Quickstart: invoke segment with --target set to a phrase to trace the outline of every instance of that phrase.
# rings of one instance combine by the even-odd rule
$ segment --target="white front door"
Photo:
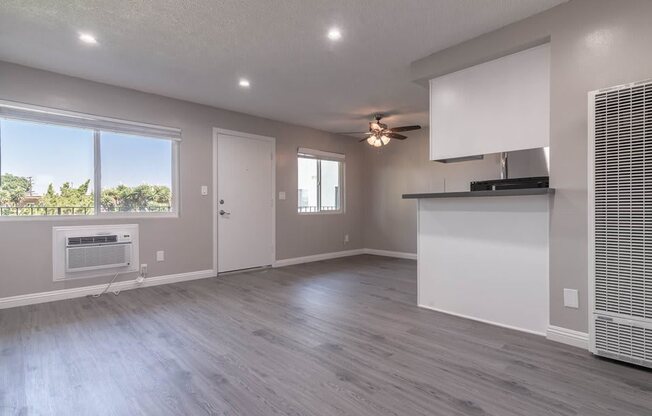
[[[274,224],[275,220],[274,201],[274,150],[275,146],[274,139],[260,136],[229,134],[218,131],[215,139],[216,143],[217,185],[215,214],[217,223],[217,272],[224,272],[271,265],[275,261],[274,238]]]

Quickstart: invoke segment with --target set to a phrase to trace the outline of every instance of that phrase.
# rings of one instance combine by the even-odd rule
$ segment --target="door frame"
[[[213,149],[212,165],[213,175],[213,184],[212,188],[213,196],[212,210],[213,230],[213,271],[217,277],[219,268],[218,265],[219,260],[218,249],[219,251],[218,243],[218,181],[218,138],[220,134],[241,137],[241,138],[257,140],[272,144],[271,179],[272,183],[271,190],[272,212],[272,242],[272,254],[271,265],[273,266],[276,262],[276,139],[273,137],[260,135],[213,127],[213,137],[212,141]]]

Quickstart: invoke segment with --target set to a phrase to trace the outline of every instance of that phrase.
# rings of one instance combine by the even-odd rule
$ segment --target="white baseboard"
[[[475,321],[484,323],[500,327],[518,331],[540,336],[546,336],[546,333],[540,332],[533,330],[509,325],[496,322],[475,317],[452,312],[428,306],[420,304],[419,303],[418,307],[454,316]]]
[[[546,337],[547,339],[569,345],[587,350],[589,349],[589,334],[561,327],[553,326],[549,326],[547,330]]]
[[[72,288],[0,298],[0,309],[1,309],[82,297],[99,293],[105,288],[105,284]],[[372,249],[355,249],[280,260],[275,261],[273,267],[280,267],[326,260],[359,255],[365,254],[410,259],[416,259],[416,254]],[[139,288],[206,278],[216,276],[216,272],[212,269],[192,272],[153,277],[149,277],[140,286],[133,280],[117,282],[111,286],[111,291],[121,291]]]
[[[273,267],[281,267],[293,265],[313,262],[346,257],[364,254],[364,249],[354,249],[345,251],[333,252],[307,256],[292,258],[277,260],[274,262]]]
[[[82,297],[99,293],[106,287],[106,284],[97,285],[72,288],[22,295],[0,298],[0,309],[2,309],[75,298]],[[139,288],[206,278],[212,277],[216,276],[213,270],[204,270],[199,271],[146,278],[143,284],[138,284],[133,280],[117,282],[111,285],[111,291],[121,290],[121,291]]]
[[[366,249],[363,249],[365,254],[389,257],[400,258],[404,259],[417,260],[417,254],[415,253],[401,252],[384,250],[364,248]]]
[[[365,254],[406,259],[416,260],[417,256],[416,253],[410,253],[365,248],[361,249],[356,249],[336,252],[326,253],[308,256],[285,259],[275,261],[273,267],[281,267],[293,265],[313,262],[339,258]]]

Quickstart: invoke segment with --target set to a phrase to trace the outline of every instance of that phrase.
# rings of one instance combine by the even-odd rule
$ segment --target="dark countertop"
[[[451,192],[433,193],[403,194],[401,198],[405,199],[436,198],[472,197],[488,197],[511,196],[545,195],[550,195],[554,194],[555,190],[554,188],[529,188],[525,189],[514,189],[500,190],[478,191]]]

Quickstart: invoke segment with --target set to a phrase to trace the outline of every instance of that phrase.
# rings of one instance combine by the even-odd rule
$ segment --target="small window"
[[[299,149],[298,158],[298,213],[307,213],[342,212],[342,193],[344,155],[307,149]]]
[[[175,215],[177,211],[178,153],[180,130],[171,128],[97,117],[5,102],[0,102],[0,218],[59,216],[108,216],[118,214]]]

